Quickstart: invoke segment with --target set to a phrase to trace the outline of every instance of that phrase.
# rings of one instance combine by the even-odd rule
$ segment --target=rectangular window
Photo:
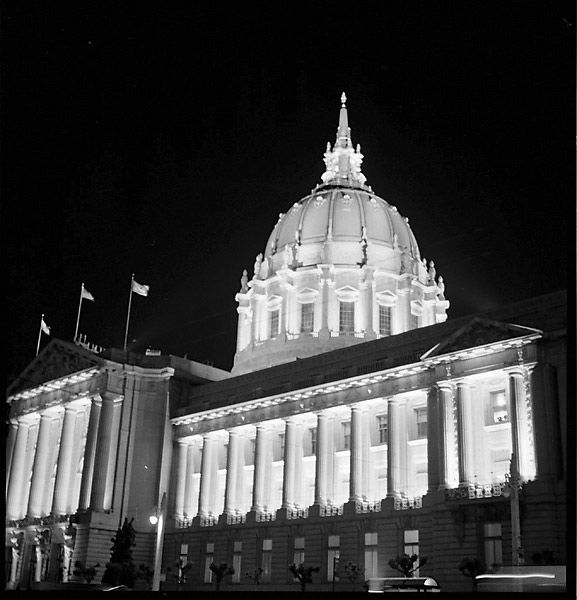
[[[280,314],[280,309],[276,309],[271,311],[270,312],[270,338],[274,338],[274,337],[278,336],[279,332]]]
[[[214,560],[214,543],[207,543],[206,548],[205,566],[204,581],[206,583],[212,583],[212,577],[213,573],[210,566]]]
[[[378,534],[376,533],[365,533],[365,572],[364,577],[367,579],[377,577],[378,565]]]
[[[343,448],[346,450],[350,449],[351,424],[350,422],[344,422],[342,423],[343,431]]]
[[[382,336],[387,336],[391,335],[391,307],[379,305],[379,334]]]
[[[295,565],[299,565],[305,562],[305,537],[299,537],[294,539],[294,548],[293,561]]]
[[[501,523],[485,523],[483,528],[484,532],[484,556],[485,562],[490,568],[494,565],[503,565],[502,546],[502,540]]]
[[[327,581],[339,581],[339,570],[340,548],[340,536],[336,535],[332,535],[328,537],[328,550],[327,573]]]
[[[416,435],[417,439],[422,439],[427,437],[427,408],[419,408],[415,410],[416,426]]]
[[[339,304],[339,331],[342,333],[354,333],[354,327],[355,305],[354,301],[350,302],[341,301]]]
[[[377,417],[378,423],[378,434],[379,444],[388,444],[388,415],[381,415]]]
[[[404,530],[404,553],[410,556],[416,555],[419,556],[419,534],[418,530]],[[412,577],[419,577],[419,568],[413,572]]]
[[[241,579],[241,574],[242,552],[242,541],[235,541],[234,544],[233,563],[234,573],[232,576],[232,581],[236,583],[240,583]]]
[[[312,333],[314,326],[314,303],[307,303],[305,304],[301,304],[301,333]]]
[[[490,392],[489,404],[490,404],[490,424],[509,422],[508,408],[506,394],[504,390]]]
[[[316,428],[312,428],[308,431],[310,431],[311,449],[311,454],[314,455],[316,454],[317,436],[317,430]]]
[[[411,329],[417,329],[419,326],[419,316],[412,313],[411,312],[410,321],[410,325]]]
[[[271,578],[272,551],[272,539],[264,539],[263,541],[262,562],[261,566],[263,570],[262,578],[263,582],[270,582]]]
[[[279,433],[279,439],[280,457],[281,460],[284,456],[285,442],[285,434],[283,433]]]

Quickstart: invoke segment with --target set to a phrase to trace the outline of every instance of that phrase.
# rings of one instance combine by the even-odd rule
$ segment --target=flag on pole
[[[135,280],[132,280],[132,292],[134,292],[142,296],[148,296],[150,286],[137,283]]]
[[[83,285],[81,288],[81,298],[88,299],[86,300],[94,301],[95,299],[93,295],[87,290],[86,290]]]
[[[50,328],[46,323],[42,317],[41,322],[41,328],[43,332],[47,335],[50,335]]]

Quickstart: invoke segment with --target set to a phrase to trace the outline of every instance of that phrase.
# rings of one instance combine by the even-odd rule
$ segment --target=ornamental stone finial
[[[345,92],[343,92],[341,96],[341,99],[342,107],[345,107],[347,98]]]

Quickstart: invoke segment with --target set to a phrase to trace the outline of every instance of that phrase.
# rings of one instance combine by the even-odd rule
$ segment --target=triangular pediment
[[[540,330],[508,323],[502,323],[476,317],[447,338],[422,355],[421,360],[428,359],[461,351],[491,344],[508,341],[532,335],[538,335],[543,334]]]
[[[105,364],[105,360],[90,351],[75,344],[54,338],[44,348],[8,387],[8,395],[12,395],[22,390],[29,389],[48,381],[54,380],[79,371]]]

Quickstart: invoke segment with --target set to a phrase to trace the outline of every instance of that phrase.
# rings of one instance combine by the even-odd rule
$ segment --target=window
[[[485,562],[488,566],[499,565],[503,564],[502,550],[501,523],[485,523],[483,527],[484,539],[484,556]]]
[[[340,547],[340,536],[336,535],[330,535],[328,538],[328,550],[327,573],[327,581],[339,581],[339,569]]]
[[[349,302],[341,301],[339,304],[339,331],[342,333],[354,333],[354,319],[355,309],[354,301]]]
[[[342,423],[343,431],[343,448],[346,450],[350,449],[351,426],[351,422],[344,422]]]
[[[314,303],[307,303],[305,304],[301,304],[301,333],[312,333],[314,326]]]
[[[206,548],[205,564],[204,583],[212,583],[212,577],[213,573],[210,567],[214,559],[214,543],[207,543]]]
[[[379,444],[388,444],[388,415],[381,415],[377,417],[378,423],[378,434]]]
[[[415,409],[416,429],[416,435],[417,439],[422,439],[427,437],[427,408],[419,408]]]
[[[293,561],[295,565],[299,565],[305,562],[305,550],[304,552],[305,544],[305,537],[299,537],[294,539],[294,548]]]
[[[273,338],[279,335],[279,324],[280,320],[279,317],[280,313],[280,309],[277,309],[270,311],[270,338]]]
[[[419,534],[418,530],[404,530],[404,548],[403,552],[408,555],[411,556],[415,555],[419,556]],[[418,569],[413,572],[413,577],[419,577],[419,571]]]
[[[308,431],[310,432],[311,448],[311,453],[312,455],[316,454],[317,438],[317,430],[316,428],[312,428]]]
[[[279,442],[280,454],[280,458],[282,459],[284,455],[285,443],[285,434],[283,433],[279,433]]]
[[[410,320],[410,328],[413,329],[417,329],[419,326],[419,319],[418,315],[411,313]]]
[[[271,578],[272,547],[272,539],[264,539],[262,549],[262,562],[261,566],[263,570],[262,578],[263,582],[270,582]]]
[[[232,581],[236,583],[240,583],[241,577],[242,541],[235,541],[233,551],[233,563],[234,573],[232,576]]]
[[[387,336],[391,335],[391,307],[379,305],[379,334],[382,336]]]
[[[488,424],[493,424],[507,422],[509,421],[507,398],[504,390],[490,392],[489,399],[489,413]]]
[[[365,560],[364,564],[365,570],[364,577],[367,579],[377,577],[378,563],[378,534],[376,533],[365,533]]]

